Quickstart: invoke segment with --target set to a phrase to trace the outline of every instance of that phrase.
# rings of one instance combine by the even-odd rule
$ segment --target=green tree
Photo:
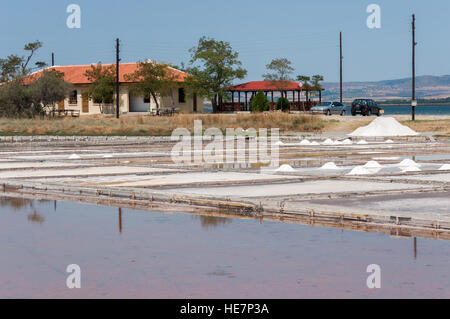
[[[57,102],[63,100],[69,93],[73,87],[69,82],[64,81],[64,73],[55,70],[49,69],[51,70],[44,70],[41,76],[30,84],[31,93],[32,101],[35,106],[42,105],[43,108],[50,108],[55,109]]]
[[[24,50],[28,53],[27,56],[10,55],[4,59],[0,59],[0,83],[8,82],[17,79],[21,80],[35,69],[45,67],[46,63],[40,61],[36,62],[34,68],[29,67],[31,61],[36,52],[43,46],[42,42],[38,41],[34,41],[36,42],[29,43],[25,45]]]
[[[288,99],[284,97],[280,97],[277,102],[276,105],[276,109],[279,110],[283,110],[281,111],[286,112],[290,111],[290,103]]]
[[[309,82],[311,81],[311,77],[302,75],[298,75],[300,76],[297,76],[297,81],[301,81],[303,84],[305,89],[306,88],[310,88],[310,86]]]
[[[320,83],[320,82],[324,80],[324,77],[320,75],[313,75],[312,78],[312,87],[315,89],[322,89],[322,87]]]
[[[191,75],[185,79],[185,84],[188,94],[192,95],[195,93],[210,100],[213,108],[213,112],[217,112],[218,108],[216,98],[218,98],[219,102],[223,100],[229,87],[232,86],[233,81],[237,79],[243,79],[248,72],[240,66],[243,64],[238,60],[239,54],[232,49],[231,45],[227,42],[214,40],[216,39],[201,37],[196,47],[190,48],[191,57],[189,65],[185,70]]]
[[[253,99],[251,101],[251,110],[255,112],[259,112],[268,111],[270,108],[270,104],[264,92],[260,91],[253,97]]]
[[[285,58],[278,58],[272,60],[266,67],[269,73],[263,75],[264,81],[292,81],[291,75],[295,69],[291,66],[292,62]]]
[[[95,101],[99,101],[101,105],[100,108],[103,113],[103,103],[114,103],[116,81],[116,72],[114,66],[103,66],[101,62],[96,65],[91,65],[91,68],[85,72],[85,75],[91,83],[88,90],[85,94],[91,99]]]
[[[33,106],[32,93],[30,87],[24,85],[22,79],[13,79],[8,82],[1,85],[0,88],[0,115],[6,117],[33,117],[35,114],[40,112],[38,105]]]
[[[138,69],[133,74],[125,75],[126,79],[134,83],[131,90],[142,96],[151,96],[155,101],[157,108],[157,114],[159,114],[160,108],[157,96],[163,96],[171,94],[173,90],[172,89],[176,87],[181,79],[178,79],[176,74],[172,70],[169,64],[159,63],[152,61],[138,62]],[[173,96],[171,97],[173,102]]]

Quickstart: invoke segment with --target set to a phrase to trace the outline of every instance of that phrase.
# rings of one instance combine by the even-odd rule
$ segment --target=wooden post
[[[247,96],[248,98],[247,93],[249,92],[245,91],[245,106],[247,111],[248,109],[248,99]]]
[[[241,92],[240,91],[236,92],[238,93],[238,108],[240,112],[241,109]]]
[[[319,90],[319,105],[322,101],[322,90]]]

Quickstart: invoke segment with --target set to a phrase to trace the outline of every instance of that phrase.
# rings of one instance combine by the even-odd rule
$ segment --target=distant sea
[[[415,108],[416,115],[450,115],[450,105],[440,106],[432,106],[420,105]],[[411,106],[406,105],[404,106],[383,106],[384,111],[385,111],[384,115],[394,115],[411,114]],[[351,114],[349,106],[348,108],[347,114]]]
[[[416,107],[416,115],[450,115],[450,105],[440,106],[432,106],[420,105]],[[411,106],[406,105],[404,106],[383,106],[384,112],[385,110],[385,115],[394,115],[411,114]],[[205,105],[205,113],[212,113],[211,105]],[[347,107],[347,115],[350,115],[351,113],[350,107]]]

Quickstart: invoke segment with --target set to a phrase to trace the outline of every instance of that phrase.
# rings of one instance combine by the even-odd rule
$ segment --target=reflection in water
[[[33,223],[37,223],[42,224],[45,220],[45,218],[39,214],[38,214],[36,210],[34,210],[33,213],[30,214],[29,213],[27,217],[29,221]]]
[[[119,233],[122,234],[122,209],[120,208],[118,208],[119,216]]]
[[[228,224],[232,222],[231,218],[220,217],[212,216],[205,216],[199,215],[201,216],[193,216],[194,219],[200,219],[202,228],[206,229],[215,228],[219,226]]]
[[[0,197],[0,206],[3,207],[10,207],[17,211],[18,210],[25,207],[33,207],[33,200],[22,198],[20,198]]]
[[[36,211],[35,204],[35,200],[23,198],[0,197],[0,207],[10,207],[15,211],[19,211],[28,208],[28,207],[34,211],[26,216],[29,222],[41,224],[45,222],[45,218]],[[38,200],[37,203],[45,203],[51,201],[45,200]],[[54,206],[56,212],[56,200]]]
[[[417,259],[417,239],[418,238],[414,237],[414,259]]]

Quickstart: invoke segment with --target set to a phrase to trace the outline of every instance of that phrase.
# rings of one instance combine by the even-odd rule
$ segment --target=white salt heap
[[[348,139],[344,139],[346,140],[342,141],[342,144],[346,145],[350,145],[353,144],[352,140]]]
[[[357,129],[349,135],[352,136],[377,137],[378,136],[415,136],[419,134],[408,127],[401,124],[394,118],[390,117],[378,117],[369,124],[369,125],[361,127]]]
[[[323,143],[322,141],[322,145],[334,145],[334,141],[328,138],[329,139],[326,139]]]
[[[412,165],[410,166],[402,167],[402,172],[412,172],[421,171],[421,170],[418,166]]]
[[[81,157],[76,154],[73,154],[69,156],[68,159],[80,159]]]
[[[398,164],[398,166],[403,167],[411,167],[413,166],[418,167],[421,165],[419,164],[414,161],[410,159],[404,159],[403,161]]]
[[[342,142],[337,140],[332,143],[335,145],[341,145],[344,143]]]
[[[368,143],[368,142],[364,140],[361,140],[356,143],[359,145],[367,145]]]
[[[368,162],[362,167],[367,168],[382,168],[382,166],[376,161],[370,161]]]
[[[314,141],[313,142],[312,141],[310,145],[312,146],[316,146],[320,145],[318,142]]]
[[[295,169],[291,167],[291,166],[287,164],[284,164],[275,170],[278,172],[294,172],[295,170]]]
[[[347,174],[349,175],[367,175],[372,173],[371,171],[367,169],[362,166],[356,166],[356,167],[352,169],[350,173]]]
[[[286,144],[281,141],[278,141],[274,144],[279,145],[284,145]]]
[[[438,170],[450,170],[450,164],[445,164]]]
[[[394,141],[390,139],[389,139],[385,141],[385,143],[390,144],[394,143]]]
[[[320,169],[329,170],[335,170],[339,169],[334,162],[327,162],[329,163],[325,163]]]
[[[311,145],[311,142],[309,140],[305,139],[301,141],[300,144],[301,145]]]
[[[106,154],[102,157],[105,158],[112,158],[113,156],[109,154]]]

